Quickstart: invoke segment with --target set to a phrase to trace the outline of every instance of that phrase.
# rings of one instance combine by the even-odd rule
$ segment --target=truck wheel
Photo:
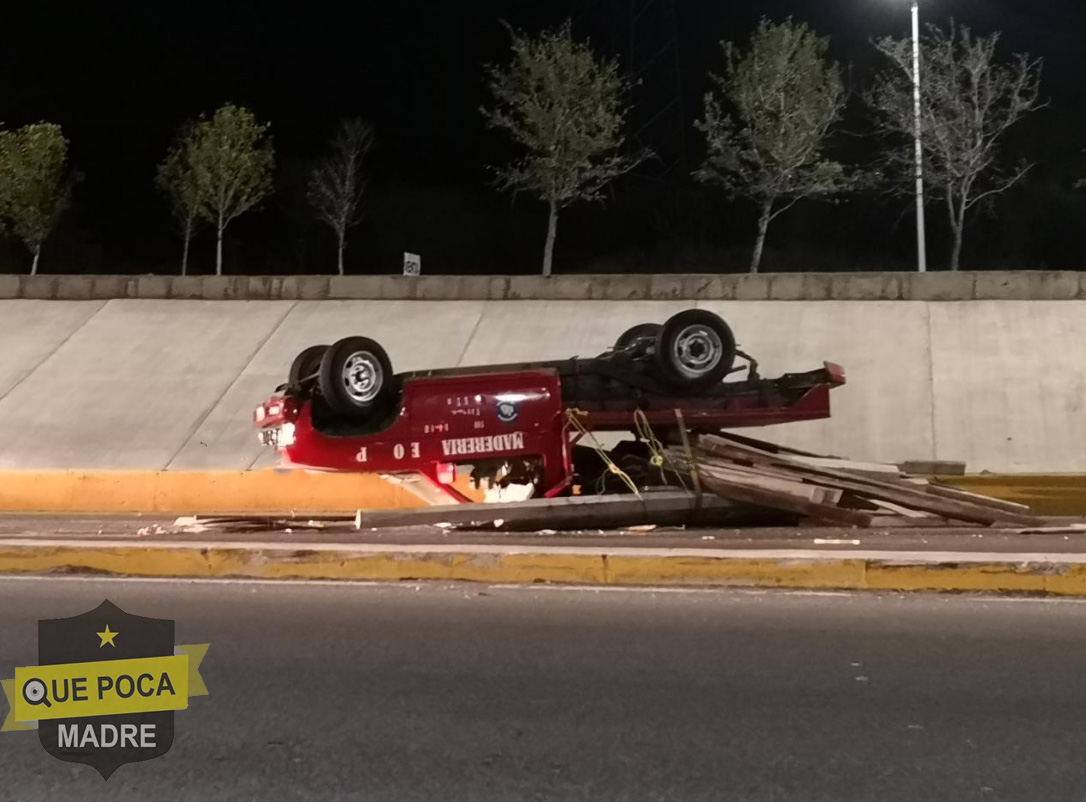
[[[732,331],[722,318],[706,310],[688,310],[672,316],[659,331],[656,343],[656,357],[658,366],[665,379],[680,388],[704,389],[722,381],[730,372],[736,356],[736,344]]]
[[[654,341],[662,327],[662,325],[655,323],[643,323],[632,327],[623,333],[618,339],[615,344],[615,349],[622,349],[629,346],[638,340],[652,338]]]
[[[288,387],[298,388],[306,381],[315,378],[319,372],[321,358],[330,346],[324,345],[315,345],[307,348],[297,355],[291,365],[288,377]]]
[[[393,380],[391,362],[384,349],[374,340],[364,337],[348,337],[337,342],[327,349],[322,356],[319,369],[319,388],[324,400],[334,412],[350,417],[368,417],[385,406],[390,397]]]

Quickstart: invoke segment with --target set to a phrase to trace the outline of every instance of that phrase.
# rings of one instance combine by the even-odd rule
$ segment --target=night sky
[[[177,124],[228,101],[249,105],[271,124],[280,165],[277,196],[229,230],[228,272],[312,272],[330,270],[331,238],[307,219],[302,192],[306,167],[341,116],[362,116],[377,127],[366,221],[353,235],[347,261],[351,272],[397,271],[402,250],[420,250],[425,272],[534,272],[545,232],[542,207],[523,197],[516,202],[489,189],[486,166],[510,153],[499,135],[486,131],[478,107],[487,100],[482,65],[504,58],[509,40],[500,20],[530,32],[572,16],[576,32],[625,61],[665,53],[646,73],[644,110],[668,108],[663,128],[645,134],[672,163],[670,173],[631,179],[605,208],[580,209],[563,221],[556,257],[557,270],[741,270],[749,243],[749,211],[691,183],[688,176],[702,155],[699,138],[689,127],[700,111],[707,70],[720,68],[718,41],[745,38],[760,16],[800,18],[833,37],[834,55],[850,67],[850,82],[862,87],[876,60],[866,40],[873,35],[908,32],[907,0],[594,0],[359,3],[153,2],[67,3],[9,0],[1,5],[0,118],[8,128],[39,120],[61,123],[71,142],[71,164],[84,175],[60,229],[42,253],[44,272],[168,272],[176,269],[178,247],[165,206],[152,187],[153,173]],[[1086,167],[1086,89],[1081,64],[1086,45],[1086,4],[1060,0],[922,0],[925,19],[942,22],[952,16],[980,32],[1004,31],[1006,52],[1023,49],[1046,59],[1045,88],[1053,103],[1012,142],[1040,164],[1029,183],[973,228],[966,266],[1077,267],[1077,220],[1085,210],[1070,188]],[[778,269],[891,268],[908,266],[908,221],[900,201],[799,208],[770,244],[769,265]],[[197,271],[209,270],[214,242],[206,231],[195,243]],[[25,254],[10,244],[0,258],[8,269],[23,269]],[[981,235],[987,225],[1004,233],[997,243]],[[1032,216],[1047,204],[1056,210],[1034,225]],[[845,142],[844,158],[864,149]],[[643,13],[631,31],[631,8]]]

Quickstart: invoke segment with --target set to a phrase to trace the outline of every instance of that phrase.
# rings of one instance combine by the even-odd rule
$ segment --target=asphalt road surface
[[[36,620],[80,614],[107,598],[131,613],[177,620],[177,643],[212,643],[202,671],[211,693],[177,714],[173,749],[159,760],[122,766],[106,783],[88,766],[59,762],[45,753],[33,732],[0,734],[0,800],[200,800],[355,800],[368,802],[430,800],[760,800],[910,802],[929,800],[1083,800],[1086,794],[1086,607],[1082,602],[951,597],[570,589],[186,582],[55,579],[0,579],[0,677],[36,661]]]

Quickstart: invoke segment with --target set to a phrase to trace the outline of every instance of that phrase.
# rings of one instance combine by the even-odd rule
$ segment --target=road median
[[[287,580],[396,581],[446,580],[504,584],[552,583],[586,585],[781,588],[817,590],[852,590],[1025,593],[1086,597],[1086,553],[1005,553],[789,549],[647,548],[624,545],[561,546],[451,543],[411,544],[220,541],[216,542],[14,538],[0,540],[0,574],[19,575],[83,574],[134,577]]]

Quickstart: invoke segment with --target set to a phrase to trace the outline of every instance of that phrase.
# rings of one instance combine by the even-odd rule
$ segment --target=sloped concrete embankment
[[[10,474],[0,478],[0,508],[17,506],[30,472],[43,472],[41,481],[72,482],[61,474],[96,472],[246,472],[275,466],[274,455],[257,443],[250,421],[253,406],[283,380],[294,353],[308,345],[362,332],[383,342],[399,370],[593,354],[607,348],[628,325],[664,318],[692,305],[717,311],[732,323],[742,347],[758,357],[764,375],[812,368],[829,359],[847,367],[849,384],[835,392],[833,420],[775,427],[765,436],[793,446],[866,460],[965,460],[970,471],[1003,474],[1086,474],[1086,415],[1086,353],[1077,347],[1086,334],[1086,302],[1052,291],[1064,300],[704,300],[323,300],[227,301],[114,298],[91,300],[0,300],[0,470],[23,475],[22,491]],[[38,496],[64,496],[56,487]]]

